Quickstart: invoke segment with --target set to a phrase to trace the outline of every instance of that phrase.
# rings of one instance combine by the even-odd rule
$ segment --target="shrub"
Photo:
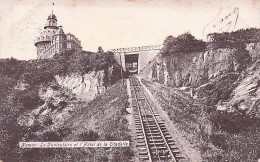
[[[98,133],[93,131],[94,130],[86,130],[88,131],[84,131],[84,132],[80,134],[80,139],[84,141],[96,141],[99,137]]]
[[[199,52],[204,51],[206,47],[206,43],[201,40],[198,40],[193,36],[189,33],[185,33],[181,35],[180,35],[176,38],[172,36],[168,36],[164,41],[164,45],[161,51],[161,54],[164,56],[168,56],[173,55],[177,56],[181,54],[182,53]]]
[[[16,96],[19,98],[19,102],[22,103],[23,107],[27,109],[31,109],[36,108],[40,105],[43,104],[43,100],[41,100],[37,93],[34,92],[34,91],[30,91],[26,93],[27,94]]]
[[[64,137],[65,137],[72,132],[71,131],[71,130],[72,129],[63,127],[61,128],[56,132],[51,131],[49,132],[45,132],[43,135],[43,140],[48,141],[62,141]]]
[[[214,134],[210,136],[210,139],[213,144],[218,147],[224,150],[227,150],[228,147],[225,135],[219,134]]]
[[[255,118],[251,118],[245,115],[241,114],[233,114],[225,112],[217,111],[214,112],[210,114],[210,119],[214,125],[216,129],[221,129],[219,130],[225,131],[229,133],[239,133],[243,131],[248,131],[252,128],[257,127],[257,121],[260,121],[259,119]]]

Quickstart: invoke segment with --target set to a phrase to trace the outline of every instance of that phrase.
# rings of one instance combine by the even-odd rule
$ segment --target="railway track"
[[[140,161],[147,161],[156,162],[158,161],[177,162],[184,159],[177,147],[176,148],[175,142],[169,133],[167,129],[164,121],[156,111],[155,107],[152,107],[144,92],[142,86],[139,81],[136,77],[129,77],[130,84],[132,97],[132,106],[134,110],[134,116],[135,124],[137,139],[137,145],[139,152],[139,157]]]

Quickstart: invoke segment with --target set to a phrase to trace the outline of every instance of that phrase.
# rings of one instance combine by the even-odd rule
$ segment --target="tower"
[[[53,10],[52,13],[48,16],[47,23],[44,27],[44,29],[49,29],[47,28],[52,29],[58,29],[57,24],[57,17],[53,14]]]
[[[55,49],[56,49],[55,53],[60,53],[65,51],[66,43],[65,45],[66,37],[66,36],[62,28],[62,26],[59,26],[57,31],[56,32],[54,36],[55,44]]]
[[[67,50],[73,50],[71,49],[78,51],[78,50],[82,50],[81,43],[75,36],[75,35],[69,33],[65,34],[62,28],[62,26],[57,26],[57,17],[52,13],[48,16],[47,21],[45,25],[43,30],[40,34],[40,36],[36,38],[36,40],[34,44],[36,46],[37,50],[37,59],[45,59],[52,58],[55,54],[59,54],[66,51]]]
[[[51,55],[53,55],[53,52],[47,49],[50,48],[53,44],[53,37],[56,33],[58,29],[57,22],[57,17],[52,13],[48,16],[46,25],[44,26],[44,30],[40,32],[40,37],[37,37],[35,43],[36,48],[37,46],[37,58],[47,58]]]

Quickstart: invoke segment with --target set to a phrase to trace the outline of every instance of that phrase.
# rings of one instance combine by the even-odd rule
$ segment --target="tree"
[[[100,53],[104,53],[104,51],[100,45],[98,48],[98,51],[96,52]]]
[[[201,41],[203,40],[198,40],[193,36],[189,33],[185,33],[181,35],[180,35],[176,38],[172,36],[168,36],[165,40],[164,42],[164,46],[161,52],[162,55],[164,56],[175,55],[177,56],[183,53],[197,52],[204,51],[206,47],[206,42]]]

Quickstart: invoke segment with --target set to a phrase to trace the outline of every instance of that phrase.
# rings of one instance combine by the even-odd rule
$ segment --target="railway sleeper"
[[[143,120],[145,121],[150,120],[154,121],[155,120],[147,115],[142,114]]]
[[[145,140],[144,137],[140,136],[139,135],[139,139],[137,136],[137,141],[144,141]]]
[[[143,130],[141,126],[137,125],[136,128],[136,130],[140,131],[138,130]]]
[[[165,122],[163,121],[158,121],[158,123],[160,126],[164,125],[165,127]]]
[[[145,128],[145,130],[158,131],[159,131],[158,127],[148,127],[150,128]]]
[[[136,132],[137,136],[144,136],[144,132]]]
[[[149,126],[153,125],[156,126],[156,122],[154,121],[148,121],[150,122],[146,121],[143,121],[144,124]]]
[[[160,135],[156,135],[158,136],[148,136],[147,139],[162,139],[162,136]]]
[[[136,132],[140,132],[143,131],[142,126],[140,129],[140,126],[137,126],[136,128]]]
[[[169,132],[167,131],[168,132],[163,132],[163,135],[166,136],[170,136],[171,137]]]
[[[147,154],[148,154],[148,153],[147,149],[142,149],[144,150],[139,150],[139,155],[140,153],[145,154],[143,153]]]
[[[145,146],[147,145],[144,143],[139,143],[138,142],[137,147],[138,147],[142,146],[140,147]]]
[[[185,157],[180,154],[181,155],[175,155],[175,158],[180,159],[185,159]]]
[[[156,133],[161,132],[157,129],[153,129],[145,128],[145,131],[148,132],[152,133]]]
[[[150,152],[160,154],[170,155],[170,152],[167,150],[158,150],[160,151],[156,150],[153,150]]]
[[[145,125],[145,128],[148,127],[151,129],[158,129],[157,125]]]
[[[143,133],[139,133],[138,135],[137,133],[137,138],[141,136],[142,137],[144,137],[144,134]]]
[[[166,157],[169,158],[170,156],[169,152],[167,153],[166,153],[163,151],[159,151],[161,150],[152,152],[152,158],[155,159],[153,158],[158,158],[158,157],[162,158]]]
[[[146,156],[144,155],[148,155],[148,152],[139,152],[140,157],[142,155]]]
[[[172,150],[170,151],[174,154],[180,154],[180,150]]]
[[[179,148],[175,145],[169,145],[169,147],[171,150],[175,150]]]
[[[169,135],[164,135],[165,139],[167,140],[173,138]]]
[[[146,150],[147,152],[147,148],[145,147],[138,147],[138,150],[141,151]]]
[[[164,126],[160,126],[161,130],[166,130],[168,129]]]
[[[158,128],[156,124],[145,124],[144,122],[144,128],[147,128],[154,127]]]
[[[143,122],[154,122],[156,121],[152,118],[147,118],[144,116],[142,116]]]
[[[168,135],[169,134],[168,130],[164,130],[166,129],[162,130],[161,130],[164,135]]]
[[[156,117],[156,120],[159,122],[165,122],[163,119]]]
[[[142,118],[144,122],[155,122],[155,119],[154,118],[150,118],[144,117]]]
[[[149,148],[152,150],[167,150],[167,147],[166,146],[162,146],[156,147],[157,146],[153,146]]]
[[[152,139],[149,141],[156,142],[163,142],[165,141],[161,138],[162,139]]]
[[[150,143],[152,142],[148,142],[149,144],[147,145],[157,146],[155,147],[161,146],[165,146],[165,143],[163,142],[158,143],[160,142],[155,143],[157,142]]]
[[[139,159],[143,161],[144,160],[149,160],[149,157],[147,156],[140,156]]]
[[[139,138],[138,140],[137,138],[137,143],[145,143],[145,142],[144,138]]]
[[[168,141],[166,140],[169,146],[173,146],[171,145],[175,146],[176,145],[175,141]]]
[[[136,133],[143,133],[143,129],[136,129]]]
[[[144,133],[142,132],[140,133],[138,133],[137,136],[144,136]]]
[[[161,133],[151,133],[147,132],[147,134],[146,132],[147,136],[153,136],[151,137],[156,136],[160,136],[162,139]]]
[[[146,125],[155,125],[156,127],[156,122],[154,121],[144,121],[142,122]]]
[[[156,118],[157,122],[159,123],[163,123],[164,125],[165,121],[162,119],[160,119]]]

